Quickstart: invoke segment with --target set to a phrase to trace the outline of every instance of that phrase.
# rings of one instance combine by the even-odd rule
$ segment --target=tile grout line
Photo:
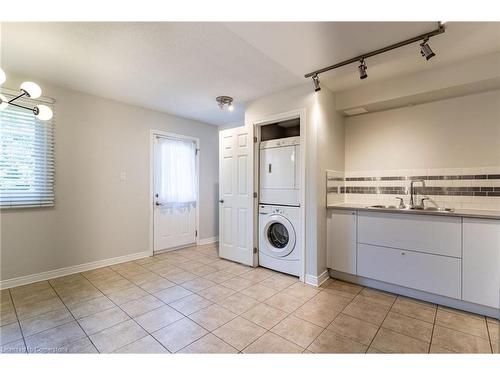
[[[478,320],[483,320],[486,322],[486,326],[488,335],[488,338],[483,337],[473,333],[463,331],[440,324],[437,322],[436,321],[435,325],[449,330],[463,334],[470,336],[476,337],[490,342],[489,337],[488,325],[487,323],[486,316],[482,315],[481,316],[475,317],[473,318]],[[449,312],[450,314],[455,315],[461,315],[453,312]],[[438,310],[440,308],[439,307],[443,307],[447,308],[446,306],[438,305]],[[437,311],[436,314],[436,318],[435,320],[437,321]]]
[[[268,332],[272,333],[285,340],[286,341],[298,346],[301,347],[301,346],[297,344],[292,342],[286,338],[282,336],[277,333],[271,331],[271,330],[283,321],[289,317],[296,311],[312,299],[315,296],[313,296],[310,298],[294,310],[287,315],[277,323],[274,325],[269,329],[263,327],[256,323],[252,322],[253,323],[266,330],[266,332],[261,335],[246,346],[240,351],[242,352],[247,348]],[[277,292],[268,298],[261,302],[260,301],[258,302],[263,303],[266,305],[270,307],[274,308],[276,307],[271,306],[266,303],[265,302],[279,293],[283,293],[282,292],[290,287],[296,284],[293,284]],[[279,308],[275,308],[286,313],[288,312],[281,310]],[[244,317],[241,318],[245,319]]]
[[[138,322],[132,317],[124,311],[124,313],[128,315],[132,320],[147,332],[149,336],[154,337],[152,338],[156,341],[170,353],[172,353],[166,347],[153,336],[153,332],[154,333],[171,325],[185,318],[187,318],[195,324],[199,325],[198,324],[190,319],[189,318],[189,317],[184,314],[171,306],[167,303],[160,299],[166,305],[162,306],[161,306],[143,314],[139,315],[140,316],[144,315],[152,311],[154,311],[165,306],[168,306],[181,314],[184,318],[179,319],[156,330],[152,332],[151,333],[147,330]],[[139,285],[132,281],[127,278],[127,277],[116,270],[112,270],[117,273],[122,277],[131,282],[147,293],[155,298],[158,298],[146,290],[142,289]],[[148,271],[153,273],[171,282],[176,286],[178,286],[182,287],[181,285],[153,271],[146,268],[139,264],[139,266],[140,266]],[[120,349],[125,346],[137,341],[141,340],[143,337],[139,339],[138,339],[119,348],[115,349],[115,351]],[[175,300],[170,302],[172,303],[189,296],[190,295],[188,295]],[[198,340],[204,337],[211,332],[207,330],[207,334],[204,335],[198,339]],[[140,298],[129,301],[126,303],[131,302],[139,299],[143,297],[141,297]],[[178,351],[191,344],[191,343],[183,347],[178,350]],[[189,291],[193,294],[198,295],[195,292]],[[186,272],[191,273],[193,273],[188,271],[183,269]],[[165,290],[170,288],[166,288],[159,291]],[[208,300],[212,302],[214,301],[207,299]],[[200,276],[196,275],[196,276],[201,277],[203,276]],[[215,271],[213,273],[217,272],[219,271]],[[228,345],[232,347],[229,343]],[[199,296],[203,298],[205,297]],[[118,307],[121,309],[119,305]]]
[[[308,350],[310,351],[309,348],[319,336],[323,334],[326,331],[328,326],[338,317],[347,306],[348,304],[332,319],[332,320],[327,326],[327,327],[321,327],[319,328],[324,328],[322,330],[303,351]],[[351,299],[349,303],[350,304],[354,299],[364,288],[361,288]],[[312,324],[315,324],[311,322],[309,322]],[[299,308],[303,306],[303,305],[299,307]],[[340,335],[344,337],[346,336]],[[326,286],[325,288],[322,289],[326,289]],[[324,291],[327,293],[329,292]],[[334,294],[336,293],[331,292]],[[309,302],[310,300],[306,301]],[[296,309],[294,312],[297,311]],[[318,295],[320,293],[319,291]]]
[[[382,327],[382,326],[390,312],[396,301],[399,296],[400,295],[396,295],[396,297],[389,308],[378,328],[377,331],[370,342],[365,353],[369,352],[368,351],[372,346],[375,339],[379,332]],[[373,347],[374,349],[378,350],[380,350],[374,347]],[[363,288],[366,289],[366,288],[367,287]]]
[[[26,341],[23,330],[22,330],[19,318],[16,307],[14,302],[14,298],[12,296],[11,288],[8,289],[9,293],[9,296],[12,302],[13,307],[15,315],[16,315],[17,322],[24,344],[26,350],[26,354],[29,354],[28,347],[26,343]]]
[[[98,353],[99,353],[99,351],[87,333],[80,324],[66,304],[61,297],[53,285],[49,282],[48,282],[50,286],[54,291],[65,307],[74,320],[78,325],[87,338],[91,343]],[[70,344],[79,340],[80,339],[76,339],[76,340],[70,342],[69,344]],[[65,324],[67,324],[66,323],[59,325],[61,326]]]
[[[489,327],[488,322],[488,320],[484,316],[487,331],[489,340],[490,348],[492,354],[494,354],[493,349],[492,339],[491,336]]]
[[[206,334],[192,342],[177,350],[174,354],[194,343],[200,340],[204,337],[210,334],[214,335],[216,337],[228,345],[233,348],[238,352],[242,352],[215,334],[214,331],[226,324],[227,324],[235,319],[241,315],[237,315],[225,323],[217,327],[213,330],[209,330],[199,324],[195,321],[190,318],[189,315],[185,315],[179,311],[184,317],[188,319],[195,324],[206,330],[207,332]],[[219,302],[215,302],[215,301],[204,297],[195,292],[190,291],[190,292],[213,303],[205,308],[215,305],[219,306],[225,308],[219,305]],[[175,323],[174,322],[157,330],[152,333],[154,333]],[[221,284],[208,279],[207,280],[214,282],[215,286],[221,285]],[[224,281],[224,282],[234,278],[238,276],[233,274],[232,273],[233,277],[229,279]],[[173,303],[177,301],[188,296],[186,296],[171,302]],[[203,307],[190,315],[195,313],[204,309]],[[211,272],[214,273],[221,271],[221,270]],[[237,294],[236,290],[232,295]],[[223,299],[224,300],[230,297],[231,295]],[[177,311],[176,309],[167,304],[169,306]],[[199,276],[200,278],[204,278],[203,276]],[[203,289],[204,291],[210,287]],[[175,284],[180,286],[179,284],[173,283]],[[182,319],[178,319],[177,322]],[[172,282],[174,281],[168,280]]]
[[[313,340],[306,350],[310,347],[315,340],[328,329],[328,327],[339,315],[344,313],[344,311],[354,300],[366,287],[362,287],[351,299],[348,304],[347,303],[344,307],[335,317],[328,325],[328,326],[324,328],[322,332]],[[341,334],[338,334],[341,336],[363,345],[367,344],[360,343],[357,341],[351,338]],[[336,294],[332,292],[331,293],[339,296],[343,296],[340,294]],[[367,345],[367,350],[366,348],[365,354],[368,349],[369,349],[369,345]],[[332,278],[334,280],[338,280],[333,278]],[[349,316],[351,315],[347,314],[345,314]]]
[[[138,322],[132,317],[124,311],[132,320],[147,332],[149,336],[154,337],[152,338],[156,341],[170,353],[172,353],[166,347],[153,336],[153,332],[154,333],[171,325],[185,318],[187,318],[194,323],[198,325],[197,323],[193,321],[187,316],[181,312],[174,308],[169,305],[171,304],[166,303],[162,300],[160,299],[165,305],[159,307],[138,316],[142,316],[152,311],[154,311],[165,306],[168,306],[181,314],[184,318],[179,319],[156,330],[152,332],[151,333],[147,330]],[[117,273],[122,277],[131,282],[142,290],[143,290],[147,293],[155,298],[159,298],[153,294],[143,289],[137,284],[129,279],[118,271],[116,270],[112,270]],[[139,264],[137,264],[146,270],[157,275],[162,278],[167,280],[172,283],[176,286],[178,286],[182,287],[181,285],[153,271],[146,268]],[[183,298],[187,297],[187,296],[179,298],[173,301],[171,301],[171,303],[175,302]],[[125,346],[131,344],[131,343],[129,343],[119,348],[115,349],[115,351],[120,349]],[[207,330],[207,334],[206,334],[199,338],[200,339],[205,336],[209,333],[211,333],[211,332]],[[126,303],[131,302],[139,299],[143,297],[141,297],[140,298],[129,301]],[[180,350],[189,345],[191,344],[188,344],[182,348],[178,349]],[[188,271],[183,269],[184,272],[193,273]],[[160,292],[163,290],[169,289],[170,287],[169,288],[161,289]],[[198,295],[197,293],[190,291],[193,294]],[[141,338],[139,339],[132,342],[132,343],[140,340]],[[208,300],[212,302],[214,301],[207,299]],[[196,275],[196,276],[201,277],[203,276],[200,276]],[[217,272],[219,271],[215,271],[213,273]],[[203,298],[205,297],[199,296]],[[218,285],[220,284],[215,283]],[[119,306],[118,307],[121,309]]]
[[[436,306],[436,311],[435,311],[433,323],[432,327],[431,338],[429,345],[429,349],[428,353],[430,354],[431,349],[432,345],[432,343],[434,336],[434,331],[436,324],[438,310],[438,306]]]
[[[245,313],[253,308],[253,307],[237,315],[232,319],[221,325],[215,329],[210,332],[220,339],[224,342],[233,347],[230,343],[228,343],[222,338],[216,335],[214,331],[227,324],[239,317],[248,321],[267,331],[252,341],[241,350],[235,348],[240,354],[245,349],[256,341],[268,332],[275,333],[270,330],[280,323],[285,319],[291,315],[295,310],[293,312],[289,313],[279,309],[276,309],[284,312],[288,314],[281,320],[269,329],[260,325],[259,324],[249,320],[241,315]],[[275,308],[267,304],[264,302],[291,286],[291,285],[280,291],[276,291],[273,295],[262,301],[257,300],[260,304],[264,304],[270,307]],[[251,287],[258,284],[263,281],[269,278],[267,278],[258,282],[257,282],[249,287],[242,290],[242,291]],[[213,303],[224,308],[224,306],[219,305],[218,301]],[[276,335],[284,339],[289,342],[291,342],[278,334]],[[307,300],[304,304],[308,302],[312,297]],[[221,302],[230,297],[230,296],[222,300]],[[242,294],[250,298],[253,298],[244,294]],[[303,304],[297,308],[297,309],[304,305]],[[235,293],[240,293],[241,291]]]
[[[161,344],[156,338],[143,327],[132,317],[117,304],[113,301],[96,286],[84,275],[82,273],[82,276],[86,279],[109,300],[118,308],[128,316],[133,322],[141,327],[147,334],[151,336],[163,347],[168,351],[168,349]],[[100,332],[104,331],[106,329],[111,328],[119,324],[123,323],[124,322],[120,322],[116,324],[99,331]],[[129,343],[124,345],[114,350],[115,351],[127,345],[133,343],[131,342]],[[134,341],[133,342],[137,341],[147,336],[144,336]],[[89,339],[93,344],[95,346],[93,342],[89,336]],[[130,300],[126,303],[131,302]],[[145,292],[149,294],[146,290]],[[131,281],[129,280],[125,278],[126,280]],[[93,335],[97,333],[99,332],[92,334]],[[100,352],[99,349],[98,352]],[[134,301],[136,300],[131,300]]]

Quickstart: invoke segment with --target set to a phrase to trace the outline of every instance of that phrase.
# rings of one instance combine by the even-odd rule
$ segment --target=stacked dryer
[[[300,198],[301,194],[300,167],[300,136],[263,141],[260,145],[260,174],[259,235],[259,264],[265,267],[296,276],[300,276],[301,238]]]

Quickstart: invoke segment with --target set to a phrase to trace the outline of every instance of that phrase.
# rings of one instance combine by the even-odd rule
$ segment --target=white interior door
[[[219,134],[219,244],[219,256],[237,262],[253,266],[256,258],[253,252],[253,210],[254,206],[253,189],[253,155],[254,151],[253,140],[253,127],[249,126],[223,130]]]
[[[195,140],[160,136],[155,136],[154,149],[154,227],[153,231],[154,241],[154,251],[173,249],[196,243],[197,230],[196,225],[198,187],[197,144]]]

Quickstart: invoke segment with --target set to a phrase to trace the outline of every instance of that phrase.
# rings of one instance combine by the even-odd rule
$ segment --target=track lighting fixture
[[[360,78],[360,79],[364,79],[368,77],[366,72],[367,68],[367,66],[364,60],[365,59],[361,59],[360,61],[360,65],[358,67]]]
[[[425,57],[427,61],[428,60],[435,56],[435,54],[432,50],[430,46],[428,44],[428,38],[427,38],[423,40],[423,41],[420,45],[421,49],[421,53],[422,57]]]
[[[367,66],[364,60],[371,57],[388,52],[401,47],[418,42],[421,42],[420,46],[421,48],[421,55],[428,60],[435,56],[435,54],[428,44],[429,39],[444,33],[446,30],[443,22],[438,22],[437,28],[426,33],[418,35],[413,37],[360,55],[311,72],[304,75],[305,78],[312,78],[315,86],[315,91],[320,91],[318,75],[322,73],[342,67],[346,65],[358,62],[361,64],[358,67],[361,80],[367,78]]]
[[[221,111],[224,110],[224,106],[227,105],[229,111],[233,111],[234,110],[233,103],[233,98],[228,96],[218,96],[216,99],[216,100]]]
[[[315,89],[315,92],[317,92],[321,90],[319,78],[317,74],[313,75],[312,77]]]
[[[13,102],[25,96],[31,99],[39,98],[42,93],[40,86],[33,82],[23,82],[20,87],[21,93],[13,98],[9,100],[3,95],[0,94],[0,110],[4,110],[6,108],[10,105],[27,110],[32,111],[36,118],[40,120],[45,121],[49,120],[53,117],[53,113],[50,107],[41,104],[37,105],[33,108],[27,107]],[[0,67],[0,84],[4,82],[6,77],[4,72]]]

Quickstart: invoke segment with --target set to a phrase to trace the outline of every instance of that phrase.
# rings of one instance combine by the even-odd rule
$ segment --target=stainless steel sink
[[[445,213],[446,212],[454,212],[454,210],[450,208],[440,207],[433,207],[435,206],[425,207],[418,206],[412,207],[399,207],[391,205],[371,205],[373,206],[369,206],[366,208],[385,209],[400,211],[405,211],[409,210],[422,211],[441,212]]]
[[[440,207],[430,206],[432,207],[419,208],[415,207],[409,209],[421,210],[426,211],[430,211],[447,212],[453,212],[454,210],[450,208]]]

